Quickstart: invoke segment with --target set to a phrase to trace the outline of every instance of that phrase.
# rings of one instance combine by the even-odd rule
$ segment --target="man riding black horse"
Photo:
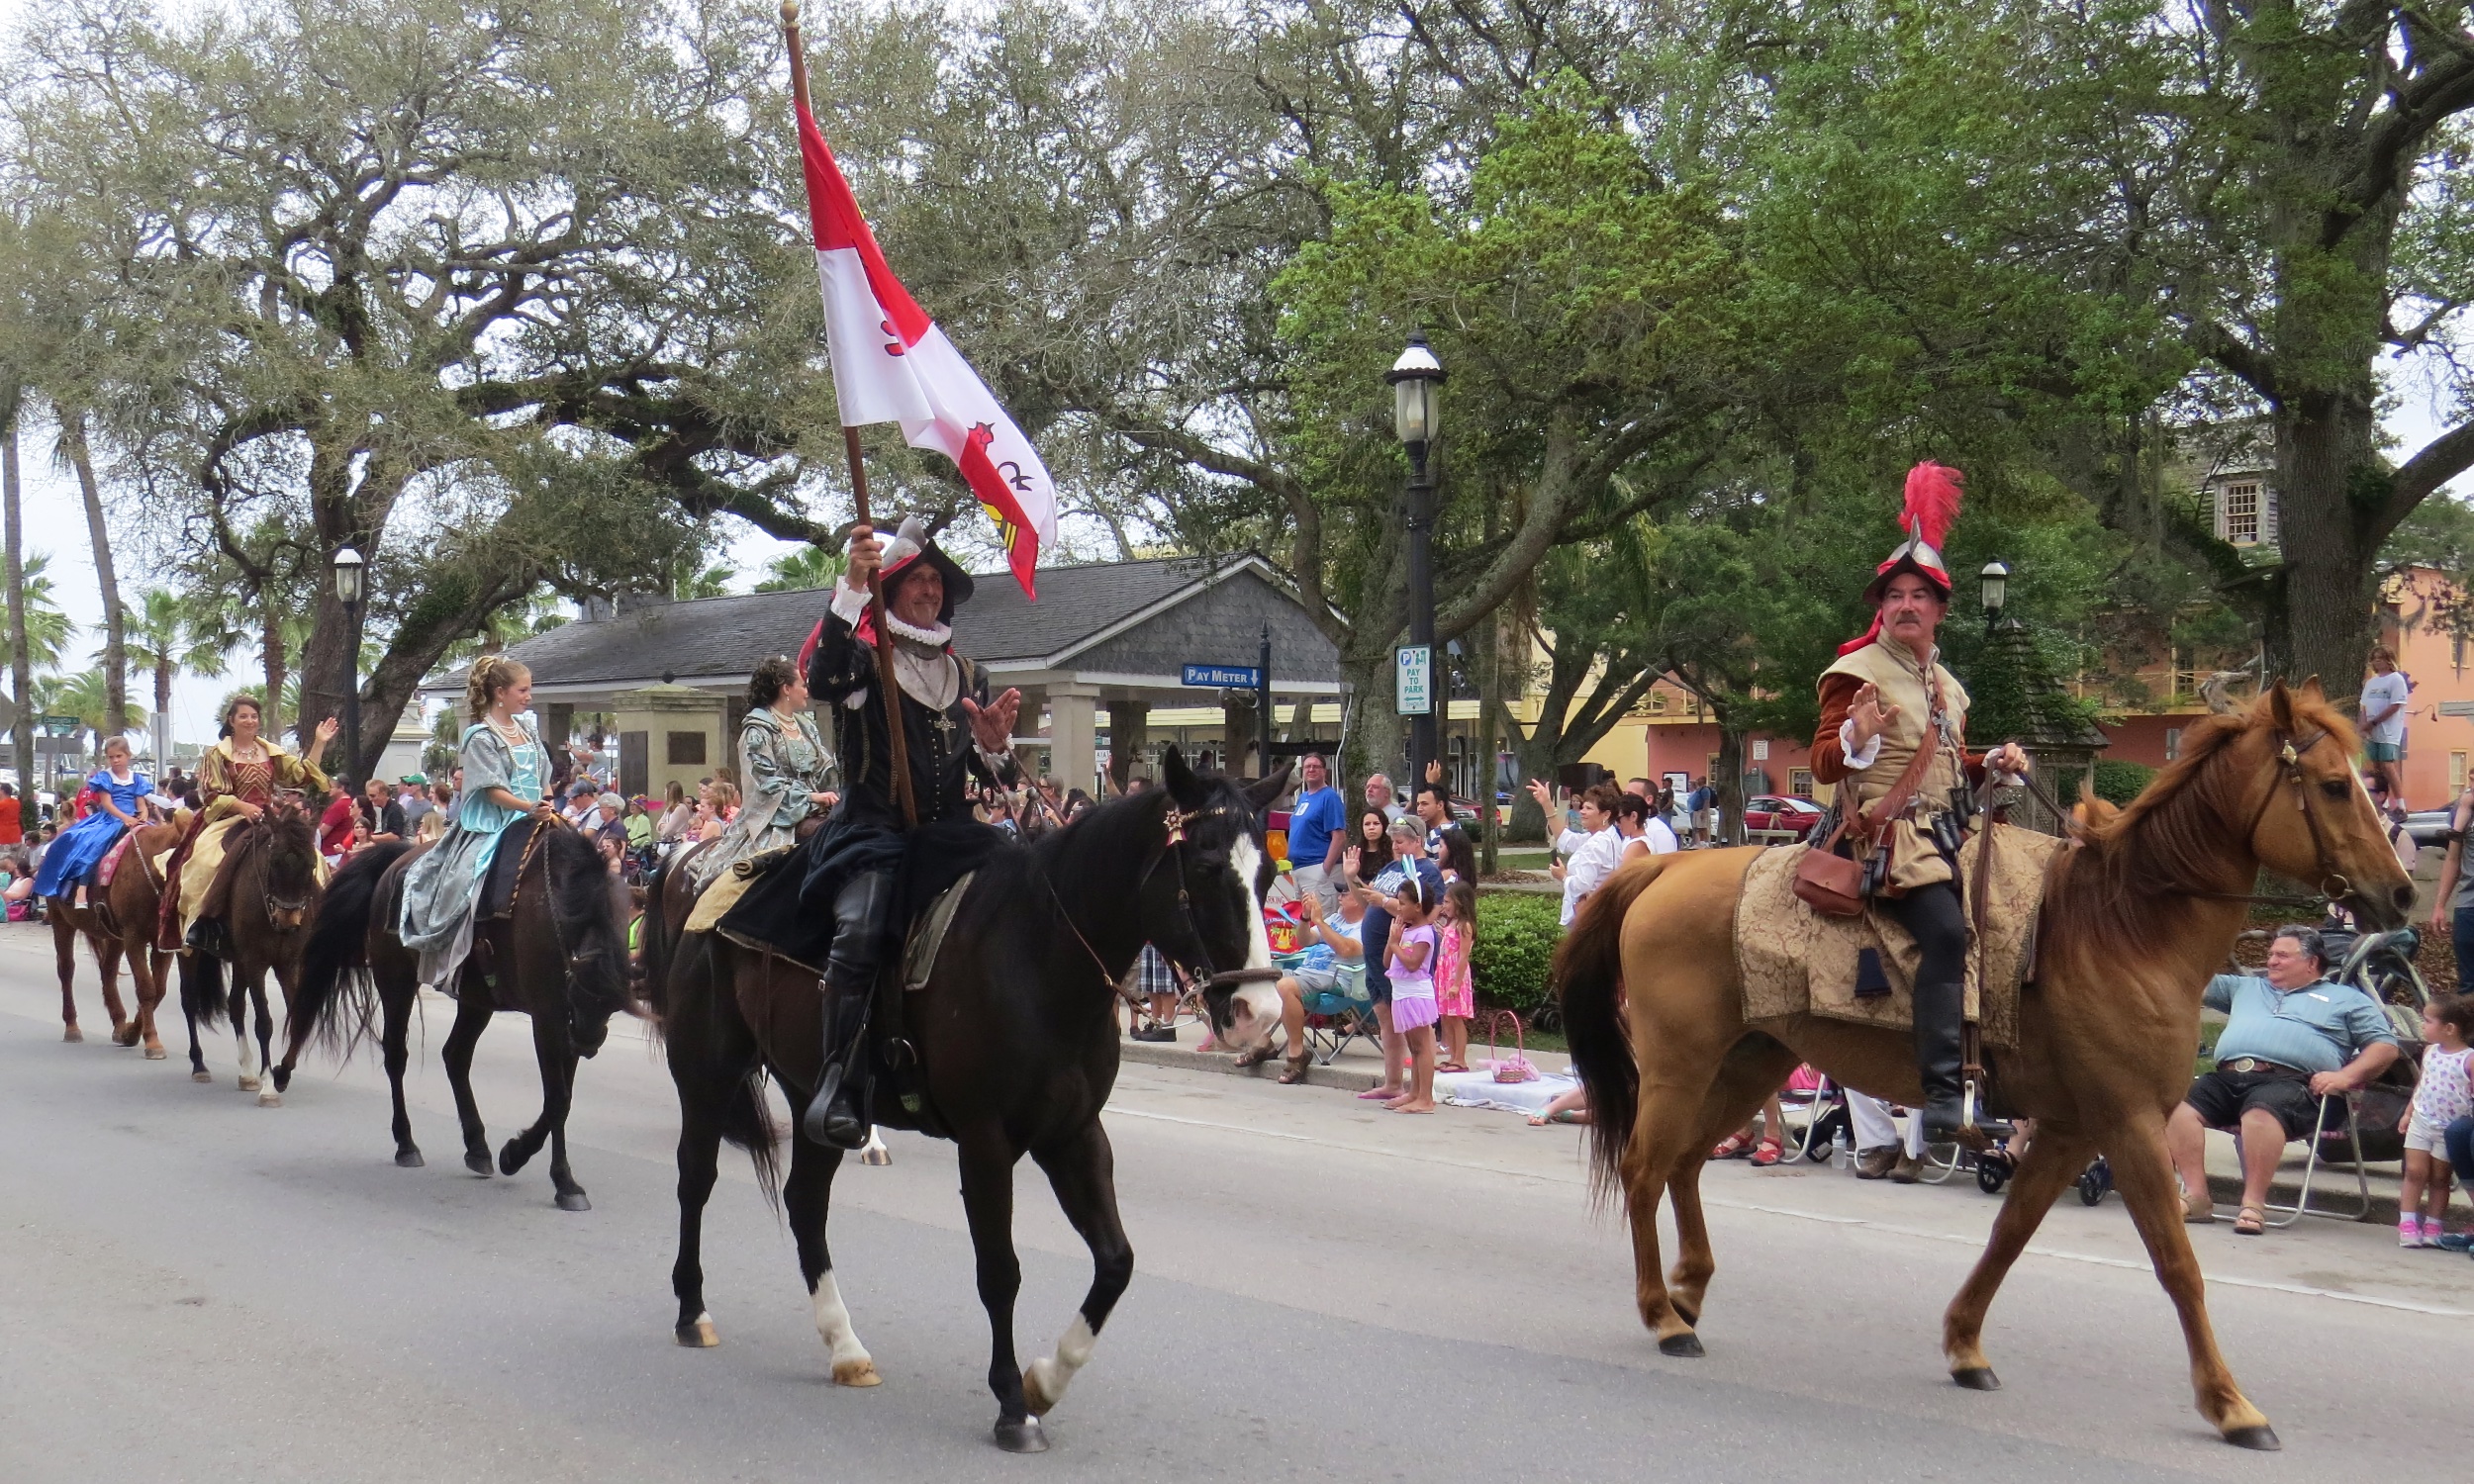
[[[889,545],[864,524],[852,530],[848,566],[802,656],[814,701],[830,707],[846,785],[843,798],[823,828],[780,869],[722,917],[717,929],[732,940],[821,970],[824,995],[823,1072],[801,1125],[810,1139],[845,1150],[858,1150],[867,1138],[871,1060],[865,1053],[871,1004],[880,974],[905,930],[897,874],[911,843],[895,789],[891,733],[877,692],[878,665],[868,598],[870,576],[881,569],[912,795],[921,830],[976,827],[968,796],[972,781],[1016,786],[1010,739],[1021,699],[1010,688],[991,702],[984,673],[950,649],[952,613],[973,593],[972,579],[932,542],[915,518],[905,520]]]

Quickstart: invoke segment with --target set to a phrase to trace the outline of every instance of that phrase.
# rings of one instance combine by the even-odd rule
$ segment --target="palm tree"
[[[669,597],[675,601],[688,601],[727,596],[729,581],[737,575],[732,568],[719,564],[700,565],[702,556],[693,552],[681,552],[667,563],[663,577]]]
[[[848,553],[810,544],[777,556],[767,565],[768,576],[754,586],[753,592],[766,593],[821,589],[834,583],[846,569]]]
[[[216,611],[192,603],[164,588],[147,589],[132,616],[134,621],[127,639],[129,663],[151,671],[155,713],[168,713],[174,680],[182,672],[206,678],[220,677],[226,671],[228,653],[240,637],[224,624]],[[168,760],[156,759],[159,767]]]
[[[92,741],[88,751],[99,753],[104,740],[124,732],[113,724],[108,671],[100,666],[65,677],[47,678],[37,683],[36,692],[48,712],[75,716]],[[131,716],[131,729],[143,725],[143,714]],[[127,707],[134,712],[140,708]]]
[[[29,662],[36,671],[57,669],[66,646],[78,629],[57,603],[53,581],[48,573],[49,553],[34,552],[23,561],[23,579]]]

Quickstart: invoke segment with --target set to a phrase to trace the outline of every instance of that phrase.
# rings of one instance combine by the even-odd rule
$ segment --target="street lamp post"
[[[1409,602],[1409,643],[1395,661],[1395,702],[1410,719],[1409,788],[1413,791],[1440,753],[1437,738],[1437,667],[1434,662],[1434,606],[1432,544],[1436,492],[1428,454],[1438,426],[1440,388],[1447,376],[1421,331],[1416,331],[1385,377],[1394,391],[1394,427],[1409,459],[1406,516]],[[1423,695],[1412,698],[1403,689],[1413,675],[1423,681]]]
[[[360,768],[361,740],[357,669],[362,636],[361,629],[366,562],[360,553],[348,544],[338,548],[333,559],[335,593],[346,609],[347,623],[343,686],[344,728],[347,757],[342,774],[349,778]]]
[[[1987,563],[1980,571],[1980,600],[1988,634],[1998,625],[2005,605],[2010,570],[2003,562],[1996,560]]]

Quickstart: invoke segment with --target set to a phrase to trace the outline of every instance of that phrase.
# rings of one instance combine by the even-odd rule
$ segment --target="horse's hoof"
[[[558,1209],[569,1212],[586,1212],[591,1210],[591,1204],[582,1190],[560,1191],[555,1198],[555,1203]]]
[[[675,1327],[674,1334],[676,1344],[684,1347],[715,1347],[719,1344],[716,1330],[709,1316],[700,1316],[696,1321]]]
[[[194,1069],[192,1073],[193,1082],[204,1084],[212,1084],[215,1079],[211,1073],[204,1069]]]
[[[125,1048],[136,1046],[140,1038],[138,1029],[134,1023],[128,1026],[116,1027],[111,1038],[114,1046]]]
[[[145,1047],[143,1054],[143,1060],[152,1061],[159,1061],[166,1060],[167,1055],[165,1049],[158,1045],[150,1045]]]
[[[282,1096],[280,1092],[270,1087],[260,1091],[256,1099],[257,1106],[268,1108],[280,1107],[282,1103]]]
[[[259,1089],[261,1079],[254,1076],[239,1076],[238,1080],[238,1089],[248,1093]]]
[[[288,1085],[291,1078],[291,1073],[289,1069],[279,1068],[273,1074],[274,1087],[277,1092],[288,1091]]]
[[[494,1167],[490,1156],[484,1151],[468,1150],[464,1156],[464,1161],[470,1171],[479,1176],[488,1177],[494,1173]]]
[[[426,1162],[420,1151],[415,1148],[405,1148],[396,1154],[394,1162],[401,1168],[423,1168]]]
[[[2240,1447],[2264,1451],[2281,1451],[2281,1441],[2270,1426],[2261,1424],[2236,1428],[2226,1432],[2224,1436],[2227,1441]]]
[[[1046,1451],[1048,1444],[1042,1425],[1036,1417],[1026,1417],[1017,1422],[999,1421],[995,1426],[995,1439],[1002,1450],[1014,1453],[1032,1453]]]
[[[1974,1366],[1956,1369],[1951,1372],[1952,1381],[1962,1388],[1982,1392],[1998,1391],[2002,1387],[1994,1371],[1988,1366]]]
[[[82,1043],[83,1039],[82,1032],[78,1026],[71,1024],[64,1027],[62,1039],[63,1043]]]
[[[510,1140],[502,1149],[499,1156],[498,1164],[499,1171],[504,1175],[512,1177],[523,1168],[530,1157],[530,1152],[522,1149],[520,1140]]]
[[[1698,1358],[1705,1356],[1705,1350],[1696,1334],[1689,1330],[1659,1340],[1658,1345],[1661,1353],[1672,1357]]]
[[[881,1385],[883,1379],[870,1357],[861,1357],[833,1362],[831,1379],[837,1385],[854,1388],[866,1388]]]

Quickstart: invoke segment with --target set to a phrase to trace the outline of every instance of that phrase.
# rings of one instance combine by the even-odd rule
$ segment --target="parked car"
[[[1800,796],[1755,795],[1747,800],[1744,821],[1747,831],[1787,831],[1798,841],[1806,840],[1826,811],[1817,802]]]

